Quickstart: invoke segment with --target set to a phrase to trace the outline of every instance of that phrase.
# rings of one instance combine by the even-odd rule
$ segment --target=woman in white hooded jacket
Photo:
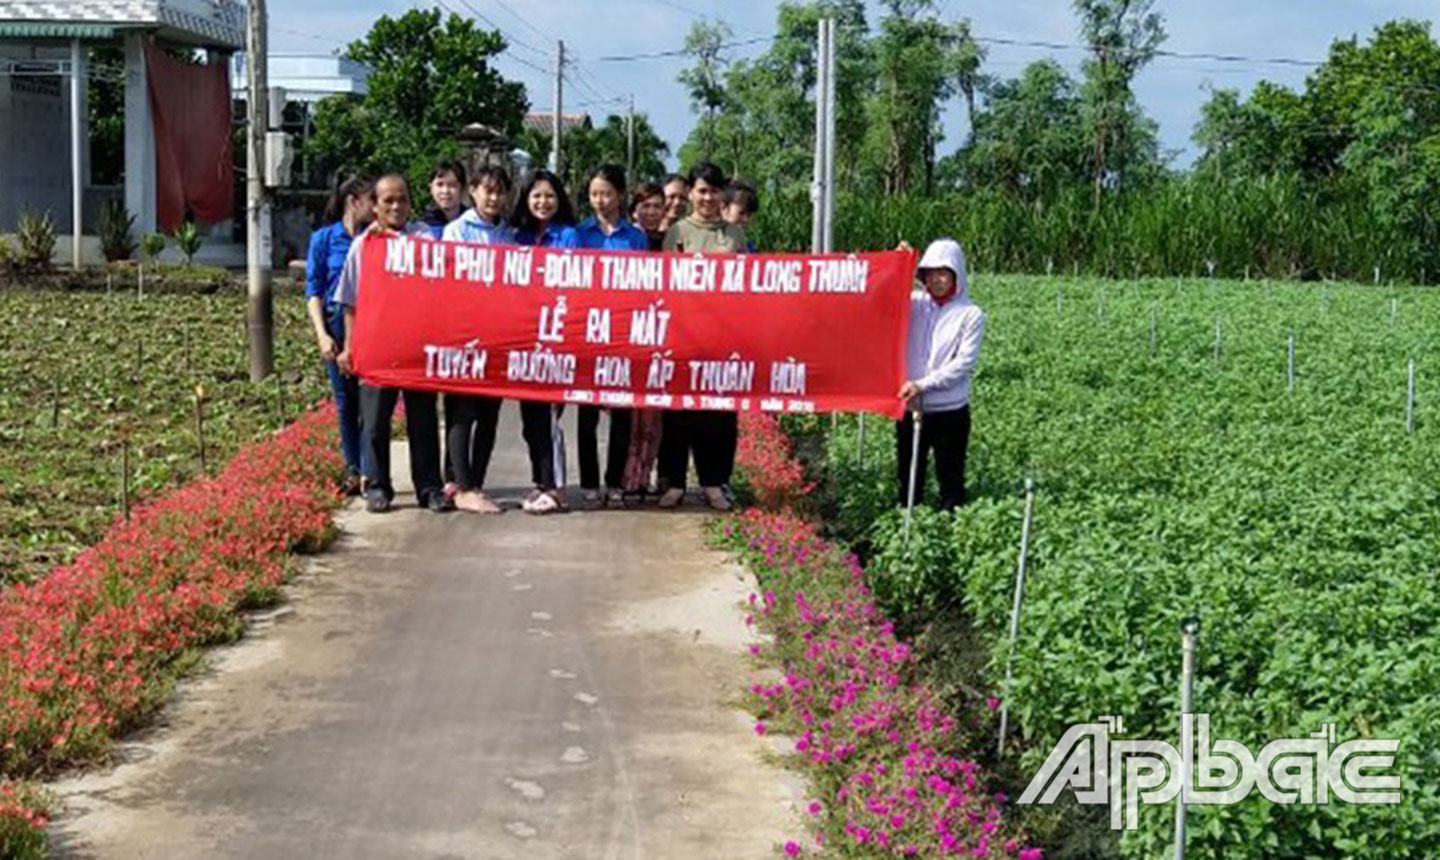
[[[985,318],[982,310],[970,300],[963,251],[954,239],[940,239],[929,244],[917,268],[917,279],[925,288],[912,293],[907,348],[907,379],[899,393],[908,408],[905,418],[897,424],[897,458],[901,505],[907,505],[914,431],[914,412],[922,413],[916,480],[916,502],[922,499],[928,456],[934,450],[943,510],[965,504],[965,464],[971,425],[970,406],[971,378],[979,356]]]

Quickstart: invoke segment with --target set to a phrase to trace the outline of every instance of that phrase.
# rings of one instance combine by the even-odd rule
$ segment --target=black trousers
[[[398,398],[404,396],[411,476],[419,502],[424,505],[431,494],[442,490],[437,395],[431,392],[375,387],[362,383],[360,387],[360,400],[365,476],[370,486],[380,488],[389,496],[394,496],[390,466],[391,421]]]
[[[733,412],[672,410],[664,413],[658,465],[659,471],[671,489],[684,489],[687,481],[687,467],[692,452],[699,481],[702,487],[717,487],[727,485],[732,478],[738,442],[738,416]]]
[[[522,436],[527,445],[534,487],[547,491],[557,489],[564,474],[564,457],[563,436],[558,432],[558,408],[549,403],[530,401],[520,401]]]
[[[956,410],[924,413],[921,425],[919,462],[916,474],[916,505],[923,504],[927,462],[930,452],[934,451],[941,496],[941,509],[948,510],[964,505],[966,500],[965,483],[966,456],[971,428],[970,408],[968,404]],[[914,430],[912,414],[907,412],[905,418],[896,424],[897,458],[900,506],[907,505]]]
[[[444,401],[446,433],[447,476],[455,482],[460,490],[478,490],[483,488],[495,443],[499,414],[502,401],[498,398],[474,395],[447,394]]]
[[[586,490],[597,490],[600,485],[598,446],[598,429],[602,407],[590,405],[581,405],[578,412],[578,451],[581,487]],[[604,477],[604,485],[610,489],[622,488],[626,463],[628,457],[632,418],[632,410],[621,408],[608,408],[611,418]]]

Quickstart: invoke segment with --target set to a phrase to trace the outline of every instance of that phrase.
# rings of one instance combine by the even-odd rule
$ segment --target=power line
[[[1159,49],[1154,52],[1155,56],[1175,59],[1216,61],[1217,62],[1297,66],[1310,68],[1323,65],[1324,61],[1279,57],[1251,57],[1242,55],[1200,52],[1188,52]],[[1091,50],[1090,46],[1074,43],[1066,43],[1042,40],[1029,40],[1006,37],[972,35],[975,41],[984,43],[1018,47],[1028,47],[1052,50],[1074,50],[1087,52]]]
[[[468,10],[472,13],[474,17],[498,32],[511,44],[531,51],[542,56],[547,56],[546,52],[513,35],[502,27],[496,22],[478,9],[467,0],[457,0]],[[444,5],[444,0],[437,1]]]
[[[552,42],[559,41],[558,38],[541,30],[532,22],[527,18],[519,15],[503,0],[495,0],[496,4],[507,12],[512,17],[518,20],[527,27],[545,40]]]
[[[590,62],[625,62],[681,56],[687,54],[688,50],[684,48],[665,51],[627,55],[613,55],[597,57]],[[718,48],[727,49],[774,41],[779,37],[775,35],[763,36],[721,44]]]

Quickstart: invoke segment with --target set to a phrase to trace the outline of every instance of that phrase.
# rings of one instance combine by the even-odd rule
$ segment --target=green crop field
[[[861,458],[854,417],[829,432],[826,463],[832,528],[871,553],[878,591],[902,620],[959,601],[983,644],[983,683],[1007,699],[1020,740],[1004,762],[1018,792],[1068,725],[1123,715],[1128,738],[1178,741],[1181,621],[1200,618],[1195,711],[1210,714],[1213,737],[1238,739],[1256,752],[1271,739],[1306,737],[1335,722],[1339,739],[1398,738],[1404,802],[1396,806],[1276,805],[1255,794],[1239,805],[1191,807],[1191,856],[1237,858],[1440,856],[1440,291],[1310,283],[1073,280],[994,276],[978,278],[973,290],[988,317],[976,384],[970,476],[973,503],[952,517],[920,511],[908,548],[894,508],[893,428],[870,417]],[[1034,524],[1013,688],[1002,690],[1026,477],[1036,480]],[[1141,827],[1111,845],[1129,858],[1167,857],[1174,806],[1141,807]],[[1061,825],[1043,833],[1043,816],[1030,816],[1043,845],[1076,848]],[[1407,366],[1417,367],[1413,432],[1407,430]],[[1287,374],[1287,345],[1294,335],[1294,390]]]
[[[328,391],[298,293],[276,284],[276,355],[282,384],[249,382],[245,340],[243,292],[232,290],[209,295],[113,293],[0,290],[0,583],[30,578],[70,558],[95,539],[121,509],[122,441],[128,444],[134,493],[143,498],[199,474],[195,411],[196,386],[203,386],[207,466],[215,472],[241,443],[278,427],[282,413],[289,419]]]

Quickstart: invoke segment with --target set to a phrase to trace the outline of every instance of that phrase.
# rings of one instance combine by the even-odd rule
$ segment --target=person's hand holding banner
[[[357,374],[376,385],[610,406],[786,412],[872,411],[898,417],[905,405],[895,396],[904,379],[906,326],[915,259],[913,250],[846,255],[694,255],[467,245],[384,233],[365,243],[351,359]]]

